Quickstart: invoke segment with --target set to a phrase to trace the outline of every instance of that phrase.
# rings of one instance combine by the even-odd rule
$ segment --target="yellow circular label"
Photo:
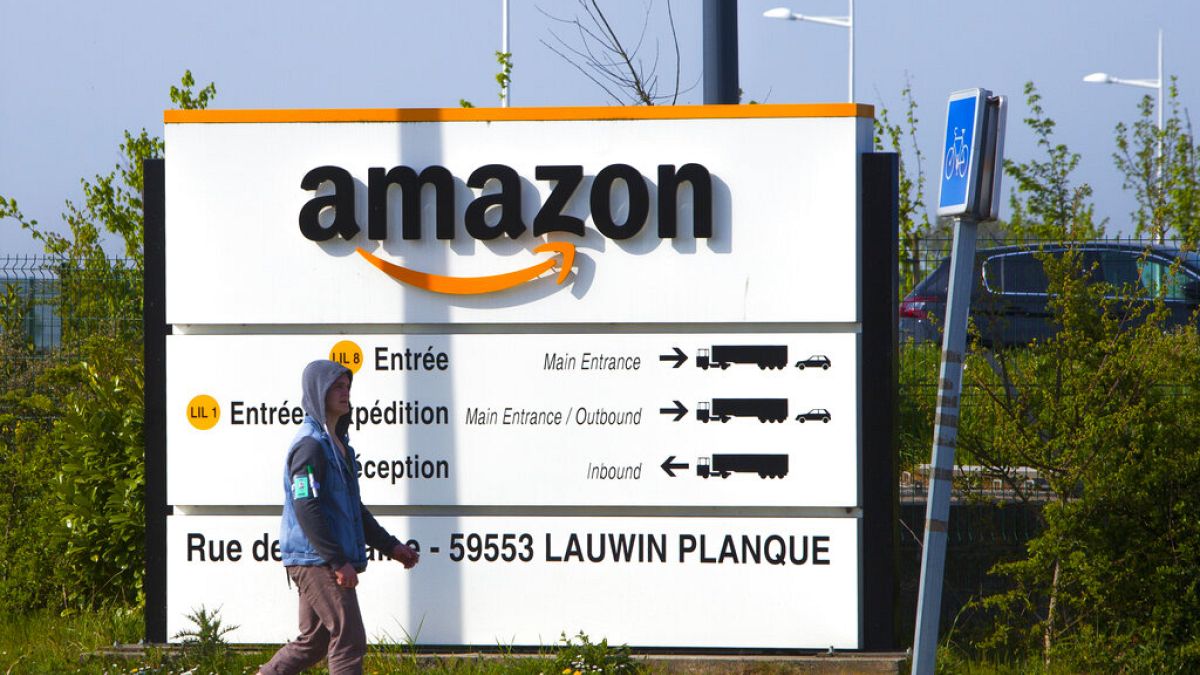
[[[212,397],[204,394],[193,397],[187,406],[187,419],[192,426],[199,430],[209,430],[218,423],[220,415],[220,408],[218,402]]]
[[[363,363],[363,356],[361,348],[354,341],[344,340],[335,344],[331,350],[328,358],[333,361],[348,368],[351,372],[357,374]]]

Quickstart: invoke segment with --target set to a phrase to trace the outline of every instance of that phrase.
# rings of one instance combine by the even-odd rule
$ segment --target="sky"
[[[200,84],[215,82],[218,94],[211,108],[377,108],[456,107],[463,98],[481,107],[498,104],[494,52],[500,48],[501,0],[354,1],[350,2],[209,0],[202,3],[126,0],[98,3],[55,0],[0,0],[0,196],[16,199],[25,215],[51,228],[61,227],[64,200],[83,201],[79,179],[110,171],[119,159],[117,148],[125,129],[162,135],[162,111],[171,106],[167,89],[189,68]],[[855,5],[855,101],[887,108],[894,122],[903,119],[902,89],[910,82],[918,107],[918,137],[931,179],[927,203],[934,203],[947,95],[977,85],[1010,97],[1006,157],[1022,162],[1040,156],[1024,120],[1029,114],[1022,91],[1029,80],[1037,85],[1046,114],[1057,122],[1055,138],[1083,156],[1074,180],[1093,186],[1095,209],[1111,234],[1128,234],[1133,201],[1113,163],[1115,125],[1136,121],[1140,99],[1154,90],[1083,83],[1083,75],[1101,70],[1123,78],[1157,78],[1157,34],[1163,30],[1165,77],[1177,77],[1182,107],[1200,110],[1200,42],[1187,37],[1200,22],[1200,3],[1189,0],[1118,1],[1113,0],[856,0]],[[847,98],[847,30],[838,27],[762,18],[762,12],[789,0],[742,0],[738,3],[739,77],[744,99],[772,103],[841,102]],[[510,50],[513,54],[513,106],[610,105],[612,98],[544,44],[557,44],[553,32],[575,47],[580,40],[562,20],[583,15],[575,0],[510,0]],[[632,45],[647,22],[641,55],[647,68],[658,58],[659,94],[670,91],[675,62],[665,0],[600,0],[618,34]],[[702,104],[702,0],[674,0],[670,5],[680,46],[681,104]],[[0,220],[0,255],[40,253],[41,247],[11,220]],[[845,15],[847,0],[792,0],[791,10],[810,15]]]

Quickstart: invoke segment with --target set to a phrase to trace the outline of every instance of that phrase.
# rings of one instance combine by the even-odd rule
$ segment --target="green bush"
[[[991,467],[1029,466],[1048,482],[1053,500],[1042,509],[1046,529],[1029,543],[1026,558],[996,568],[1013,583],[1011,591],[983,599],[983,608],[996,614],[989,634],[976,643],[987,654],[1039,654],[1049,662],[1084,671],[1116,669],[1137,672],[1191,672],[1200,669],[1200,336],[1194,326],[1172,331],[1163,329],[1166,310],[1162,302],[1125,297],[1119,290],[1087,282],[1076,251],[1044,260],[1053,295],[1049,304],[1061,331],[1052,339],[991,355],[996,368],[970,368],[968,378],[979,390],[972,424],[960,428],[960,443]],[[1131,315],[1144,323],[1131,325]]]
[[[54,486],[56,499],[62,511],[51,541],[73,581],[63,585],[67,607],[88,607],[113,600],[123,605],[141,603],[144,571],[145,494],[143,426],[143,395],[141,359],[120,360],[104,373],[90,362],[72,368],[79,386],[68,395],[49,440],[61,458]]]
[[[48,368],[39,374],[35,382],[38,393],[12,389],[0,395],[0,470],[5,478],[0,494],[0,521],[4,522],[0,550],[0,612],[16,612],[41,607],[54,607],[61,611],[110,603],[138,603],[144,564],[144,488],[142,422],[143,411],[140,358],[114,364],[123,372],[103,372],[90,362]]]
[[[46,582],[59,562],[45,544],[57,521],[57,512],[54,507],[52,478],[56,469],[53,458],[42,451],[41,442],[50,430],[51,402],[45,395],[26,396],[21,389],[0,394],[0,475],[5,476],[0,492],[0,580],[0,614],[44,605],[54,600],[53,585]]]
[[[899,470],[912,471],[919,465],[930,461],[939,371],[940,346],[932,343],[917,344],[910,341],[902,344],[899,350],[899,377],[897,421],[897,445],[899,456]]]
[[[564,675],[579,675],[589,673],[633,673],[638,671],[637,664],[633,661],[630,648],[626,645],[615,647],[609,645],[607,639],[603,639],[598,643],[593,643],[587,635],[582,631],[569,639],[564,631],[560,638],[560,644],[554,662],[554,672]]]

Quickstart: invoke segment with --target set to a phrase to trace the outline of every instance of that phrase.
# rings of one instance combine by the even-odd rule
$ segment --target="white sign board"
[[[167,124],[167,322],[173,324],[349,324],[504,323],[853,322],[857,320],[857,178],[859,153],[870,151],[871,119],[849,116],[816,118],[526,121],[429,124]],[[453,239],[437,239],[433,230],[438,208],[430,187],[424,188],[421,240],[402,239],[402,190],[387,190],[387,240],[369,238],[368,170],[400,167],[421,171],[431,166],[445,167],[453,185]],[[552,256],[532,252],[545,239],[575,244],[575,272],[560,286],[550,274],[502,293],[450,297],[416,290],[381,272],[355,251],[360,247],[380,259],[418,272],[461,278],[501,274],[535,265]],[[468,188],[466,182],[479,167],[498,164],[512,168],[519,191],[521,235],[484,240],[469,235],[465,221],[471,203],[498,187]],[[642,178],[648,207],[639,233],[625,240],[602,235],[593,221],[597,175],[614,164],[632,167]],[[358,232],[348,240],[338,236],[319,242],[305,238],[298,223],[306,204],[333,189],[302,190],[304,176],[323,165],[345,170]],[[683,183],[675,199],[676,237],[659,236],[659,166],[703,166],[711,177],[711,237],[695,237],[693,186]],[[537,220],[561,182],[537,179],[538,167],[579,166],[580,180],[560,212],[585,222],[584,237],[562,232],[533,236]],[[628,187],[618,179],[602,200],[617,222],[629,220]]]
[[[863,300],[861,158],[873,149],[869,107],[835,104],[816,106],[705,106],[696,108],[390,111],[172,111],[166,117],[163,295],[165,474],[165,631],[174,636],[195,607],[221,605],[237,642],[278,642],[293,636],[294,605],[271,549],[278,534],[284,455],[301,420],[300,372],[311,359],[334,358],[354,370],[352,439],[364,502],[396,536],[418,542],[423,560],[410,572],[388,561],[372,563],[360,595],[370,638],[434,645],[548,645],[578,631],[637,646],[716,648],[858,648],[862,642]]]
[[[857,521],[850,518],[569,518],[473,517],[382,517],[381,525],[417,541],[423,558],[410,572],[388,560],[371,562],[360,580],[359,597],[369,638],[404,643],[409,635],[421,644],[525,645],[554,646],[562,632],[604,636],[613,644],[717,648],[858,647]],[[278,517],[175,516],[168,520],[168,574],[173,581],[168,592],[170,634],[190,627],[183,613],[189,608],[214,605],[214,589],[220,589],[222,621],[240,626],[227,637],[233,642],[280,643],[295,637],[295,596],[271,550],[278,539]]]

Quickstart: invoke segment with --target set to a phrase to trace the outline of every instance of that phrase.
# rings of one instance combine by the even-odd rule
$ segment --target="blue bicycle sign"
[[[965,140],[966,128],[954,127],[953,132],[953,143],[947,150],[945,155],[944,178],[949,179],[955,176],[966,178],[969,158],[969,147]]]
[[[977,145],[985,102],[983,89],[972,89],[953,93],[948,101],[942,171],[938,207],[938,215],[960,215],[971,212],[974,204],[978,171]]]

